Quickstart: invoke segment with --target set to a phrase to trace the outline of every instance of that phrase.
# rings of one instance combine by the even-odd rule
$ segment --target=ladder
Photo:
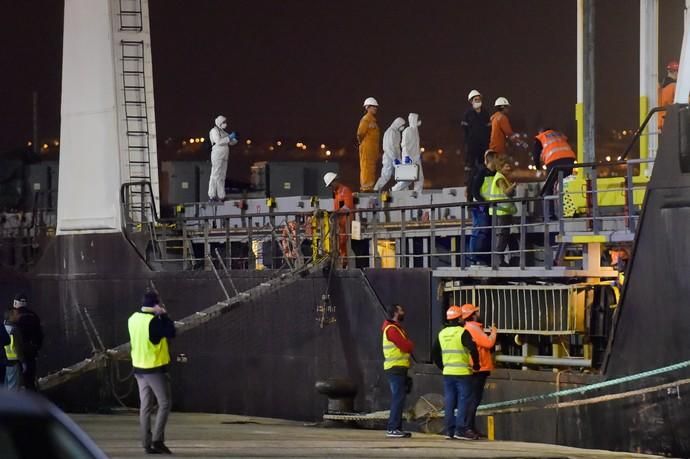
[[[150,152],[145,76],[144,67],[144,41],[121,40],[121,47],[124,100],[124,117],[127,142],[129,181],[145,181],[152,182],[152,172]],[[145,192],[142,188],[132,187],[130,191],[130,210],[135,221],[146,221],[150,214],[145,198]]]
[[[143,24],[142,5],[141,0],[119,0],[119,16],[120,20],[119,31],[128,31],[141,32],[143,29]]]

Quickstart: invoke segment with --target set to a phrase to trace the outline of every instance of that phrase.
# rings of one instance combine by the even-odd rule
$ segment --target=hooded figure
[[[374,191],[380,191],[389,181],[393,174],[395,164],[399,164],[401,159],[401,134],[405,126],[405,122],[403,118],[397,117],[392,123],[389,128],[385,131],[383,139],[383,163],[381,175],[374,187]]]
[[[225,130],[227,127],[227,120],[225,116],[220,115],[215,118],[215,126],[209,131],[209,137],[212,147],[211,158],[212,166],[212,170],[210,175],[208,195],[210,201],[223,201],[225,197],[225,182],[229,152],[229,146],[237,144],[236,136],[234,132],[228,134]]]
[[[421,125],[421,120],[419,120],[419,115],[415,113],[410,113],[408,117],[409,123],[408,127],[402,132],[402,149],[403,163],[410,164],[416,164],[418,167],[418,179],[414,183],[414,190],[420,192],[423,188],[424,179],[421,158],[420,139],[418,127]],[[400,181],[391,189],[395,191],[406,189],[414,182],[411,181]]]

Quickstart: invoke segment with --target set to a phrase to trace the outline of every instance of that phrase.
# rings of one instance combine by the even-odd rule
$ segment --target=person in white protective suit
[[[215,118],[215,126],[209,131],[209,137],[212,147],[211,155],[212,169],[210,176],[208,194],[210,202],[224,201],[225,196],[225,183],[229,153],[229,146],[237,144],[236,136],[234,132],[228,134],[225,130],[227,127],[227,120],[225,116],[220,115]]]
[[[409,124],[402,134],[402,155],[404,164],[416,164],[418,167],[418,178],[414,183],[414,190],[419,192],[423,189],[424,179],[421,157],[420,140],[419,131],[418,127],[422,125],[418,113],[410,113],[408,117]],[[414,181],[399,181],[391,190],[396,191],[407,189]]]
[[[385,131],[383,139],[383,162],[381,174],[373,189],[378,192],[385,186],[393,175],[395,165],[400,164],[401,158],[401,134],[405,126],[405,119],[398,117],[392,123],[389,128]]]

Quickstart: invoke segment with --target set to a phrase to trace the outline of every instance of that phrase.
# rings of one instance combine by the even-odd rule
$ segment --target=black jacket
[[[6,330],[4,324],[0,324],[0,361],[5,361],[6,359],[6,355],[5,351],[4,346],[10,344],[10,337]]]
[[[472,338],[471,334],[465,330],[461,336],[462,345],[470,351],[470,354],[474,363],[473,369],[476,371],[480,370],[479,355],[478,350],[475,343]],[[439,369],[443,370],[442,350],[437,335],[432,348],[432,360]],[[456,325],[448,325],[451,326],[458,326]]]
[[[491,130],[491,123],[489,114],[483,110],[478,113],[473,109],[468,109],[465,113],[461,125],[463,127],[465,143],[468,152],[483,157],[484,152],[488,149]]]
[[[24,359],[31,360],[36,358],[43,344],[44,336],[40,319],[38,315],[27,307],[20,307],[22,308],[17,308],[19,312],[19,317],[16,322],[16,325],[20,332],[23,339],[24,349]]]
[[[470,196],[473,201],[483,202],[487,200],[481,195],[481,188],[486,177],[492,177],[495,175],[495,171],[490,171],[487,167],[483,165],[474,175],[471,182],[470,187]]]

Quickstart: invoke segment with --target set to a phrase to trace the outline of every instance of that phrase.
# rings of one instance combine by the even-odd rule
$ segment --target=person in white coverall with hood
[[[227,120],[225,116],[220,115],[215,118],[215,126],[209,131],[209,137],[212,147],[211,155],[212,169],[210,176],[208,194],[210,202],[223,201],[225,197],[225,183],[229,153],[229,146],[237,144],[236,133],[228,133],[224,130],[227,128]]]
[[[418,127],[422,124],[418,114],[414,113],[410,113],[408,117],[409,123],[408,127],[402,132],[402,155],[404,164],[416,164],[418,167],[418,178],[414,183],[414,190],[419,192],[423,189],[424,179],[421,158],[420,139]],[[399,181],[391,190],[396,191],[407,189],[414,181]]]
[[[392,123],[389,128],[385,131],[383,139],[383,162],[381,174],[373,189],[378,192],[385,186],[393,175],[395,165],[400,164],[401,158],[401,134],[405,126],[405,122],[403,118],[397,117]]]

